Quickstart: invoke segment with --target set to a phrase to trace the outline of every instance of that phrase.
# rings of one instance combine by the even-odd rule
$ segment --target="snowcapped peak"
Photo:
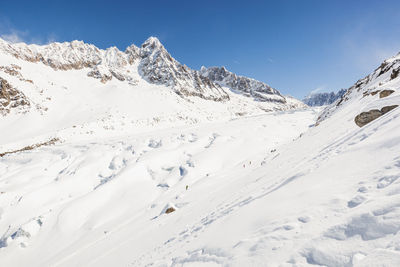
[[[83,41],[79,40],[74,40],[70,42],[71,47],[75,47],[84,46],[85,44]]]
[[[163,48],[163,46],[157,37],[152,36],[150,37],[143,43],[141,47],[143,48],[150,47],[154,49],[159,48]]]
[[[389,58],[384,61],[384,62],[389,63],[399,60],[400,60],[400,52],[396,54],[396,55]]]
[[[139,50],[139,46],[138,48],[135,44],[131,44],[131,45],[127,47],[125,51],[130,50],[138,51]]]
[[[76,40],[69,42],[56,42],[45,45],[25,44],[26,43],[12,44],[4,40],[0,40],[0,51],[20,59],[35,63],[41,63],[51,67],[56,70],[88,69],[87,76],[99,79],[104,83],[114,78],[120,81],[130,81],[136,79],[131,72],[136,72],[147,82],[169,86],[180,96],[189,97],[197,96],[204,99],[216,101],[224,101],[230,98],[226,91],[221,86],[229,87],[233,91],[242,93],[244,96],[251,97],[258,101],[269,102],[286,105],[285,99],[278,91],[259,81],[234,74],[223,67],[202,67],[200,71],[193,70],[175,60],[161,43],[158,38],[153,36],[148,38],[139,48],[133,44],[127,47],[125,51],[121,51],[115,46],[105,49],[99,49],[95,45]]]

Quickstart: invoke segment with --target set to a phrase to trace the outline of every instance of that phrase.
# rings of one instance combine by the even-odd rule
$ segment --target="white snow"
[[[0,62],[5,65],[18,64],[24,78],[33,80],[33,85],[1,71],[1,76],[22,91],[35,104],[27,114],[14,112],[0,119],[0,153],[44,142],[56,137],[62,140],[54,145],[40,147],[0,157],[0,266],[304,266],[311,265],[334,266],[398,266],[400,262],[400,110],[396,108],[361,128],[354,123],[354,117],[362,111],[398,103],[399,78],[389,81],[387,75],[377,77],[360,91],[353,91],[342,106],[328,106],[329,115],[315,127],[320,108],[298,110],[264,112],[277,109],[272,103],[260,103],[228,91],[230,101],[216,102],[194,97],[186,99],[180,97],[167,87],[148,83],[136,72],[136,85],[114,79],[104,84],[86,75],[88,69],[57,71],[43,64],[28,62],[0,52]],[[398,91],[380,100],[377,95],[363,97],[363,91],[390,88]],[[171,206],[175,212],[164,213]]]

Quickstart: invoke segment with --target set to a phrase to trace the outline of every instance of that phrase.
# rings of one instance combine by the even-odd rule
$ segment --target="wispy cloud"
[[[11,32],[13,33],[3,34],[1,34],[0,37],[1,38],[6,41],[13,43],[15,43],[24,42],[24,38],[23,40],[22,36],[15,32]]]
[[[326,85],[322,85],[316,88],[310,92],[310,95],[313,94],[324,91],[327,89]]]
[[[42,36],[33,36],[29,31],[25,30],[20,30],[16,29],[12,23],[7,19],[3,17],[3,18],[0,19],[0,38],[8,42],[13,43],[17,43],[22,42],[30,44],[37,44],[41,45],[46,44],[57,41],[57,37],[55,34],[51,33],[44,37]]]

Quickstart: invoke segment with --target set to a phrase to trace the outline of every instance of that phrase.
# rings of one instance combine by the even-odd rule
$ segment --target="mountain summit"
[[[156,37],[149,37],[139,48],[133,44],[122,51],[115,47],[111,47],[104,50],[82,41],[76,41],[60,43],[56,42],[46,45],[29,45],[22,43],[12,44],[0,39],[0,53],[12,56],[17,59],[33,63],[41,63],[58,71],[85,70],[88,77],[97,79],[103,83],[107,83],[113,79],[133,85],[137,84],[139,79],[143,79],[151,84],[162,85],[169,87],[177,94],[184,98],[197,97],[218,102],[229,101],[230,97],[227,91],[239,92],[244,96],[251,97],[258,101],[262,101],[277,104],[271,109],[278,109],[283,110],[302,106],[301,102],[287,104],[285,98],[276,90],[261,82],[229,72],[224,68],[215,67],[199,71],[191,69],[175,60]]]

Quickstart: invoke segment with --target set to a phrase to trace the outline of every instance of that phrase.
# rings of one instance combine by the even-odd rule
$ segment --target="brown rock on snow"
[[[24,94],[11,86],[8,82],[8,81],[0,77],[0,114],[3,115],[9,113],[12,108],[14,108],[26,106],[30,106],[30,103]]]
[[[388,96],[395,92],[394,90],[384,90],[380,92],[379,95],[380,98],[383,98]]]
[[[372,121],[388,112],[393,109],[399,106],[397,105],[394,105],[390,106],[386,106],[381,109],[382,110],[374,109],[367,112],[363,112],[356,116],[355,119],[355,123],[360,127],[362,127]]]
[[[168,207],[170,208],[166,209],[165,213],[168,214],[173,212],[176,210],[172,207]]]

